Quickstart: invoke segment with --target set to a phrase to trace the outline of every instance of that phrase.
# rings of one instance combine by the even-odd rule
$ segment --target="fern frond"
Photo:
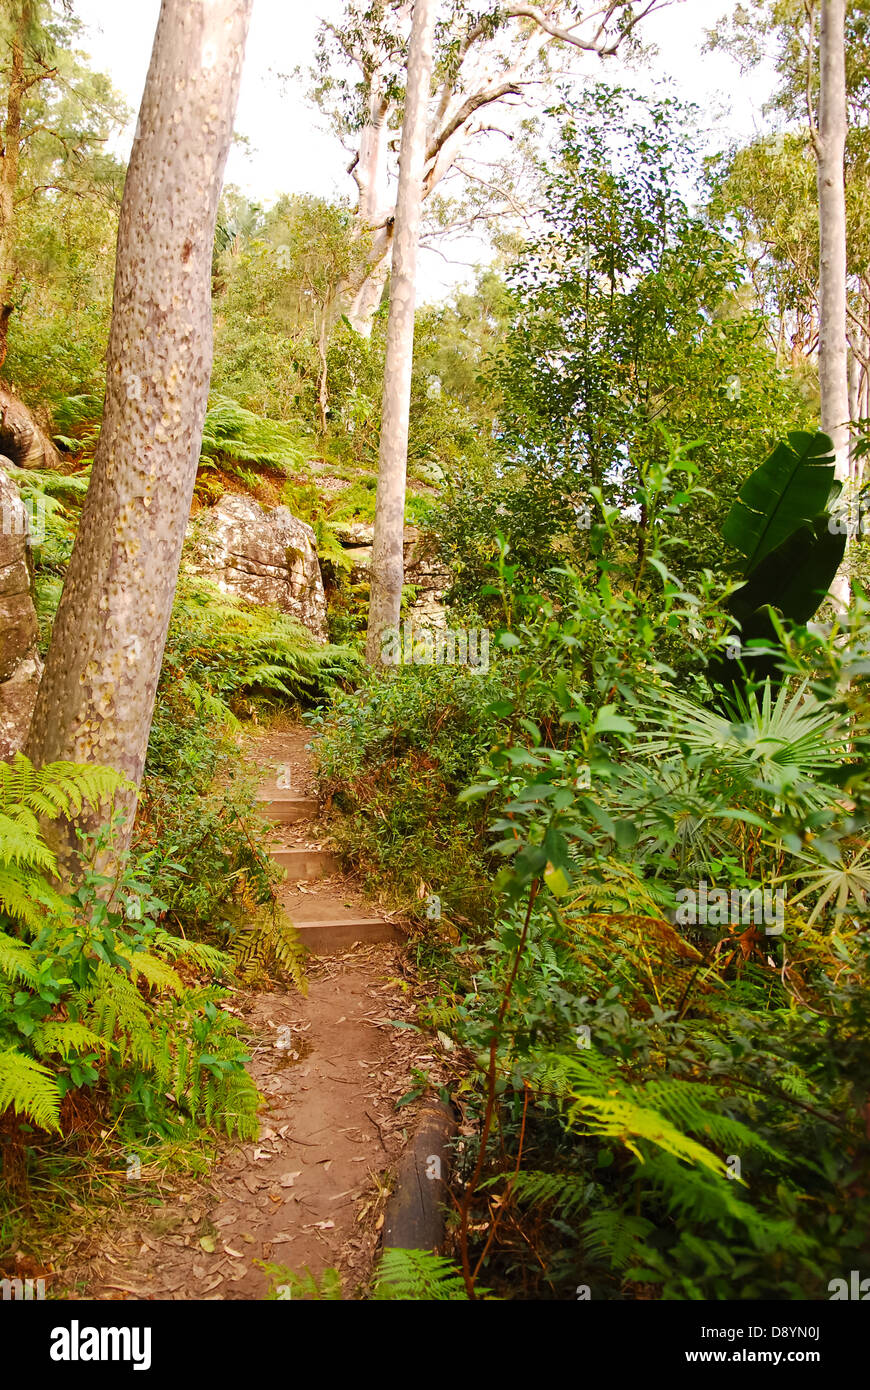
[[[132,954],[130,960],[132,976],[134,980],[141,975],[150,987],[159,991],[167,991],[179,996],[184,992],[184,985],[177,973],[166,961],[149,952],[140,951]]]
[[[158,927],[152,936],[150,944],[152,952],[172,961],[183,960],[188,961],[196,968],[217,976],[231,969],[232,959],[228,953],[205,943],[186,940]]]
[[[537,1206],[550,1206],[554,1212],[566,1217],[573,1217],[588,1204],[591,1195],[595,1189],[587,1178],[576,1174],[554,1173],[539,1171],[520,1171],[510,1179],[510,1192],[522,1203]]]
[[[38,972],[28,947],[5,933],[0,932],[0,971],[12,980],[32,985],[38,980]]]
[[[240,979],[249,979],[259,972],[274,968],[287,975],[303,994],[307,988],[304,971],[305,947],[298,933],[286,913],[276,906],[252,914],[241,934],[234,953],[235,967]]]
[[[50,1069],[13,1048],[0,1051],[0,1112],[10,1108],[36,1125],[47,1130],[60,1131],[59,1115],[60,1095],[57,1082]]]
[[[38,931],[48,917],[61,918],[68,916],[71,910],[70,903],[37,872],[30,872],[25,869],[7,868],[0,871],[0,907],[10,916],[16,918],[33,931]]]
[[[645,1242],[655,1229],[651,1221],[620,1209],[605,1208],[596,1212],[585,1221],[581,1228],[586,1255],[595,1263],[608,1263],[612,1269],[622,1272],[641,1257],[649,1258],[648,1253],[643,1247]]]
[[[118,971],[101,964],[87,990],[79,993],[75,999],[83,1021],[97,1032],[106,1042],[114,1044],[120,1060],[124,1062],[132,1061],[150,1070],[157,1058],[157,1041],[152,1024],[152,1016],[147,1004],[132,981]]]
[[[468,1296],[462,1274],[449,1259],[427,1250],[414,1250],[387,1248],[382,1253],[372,1297],[374,1301],[467,1301]]]
[[[35,1051],[44,1056],[56,1053],[66,1061],[72,1053],[103,1051],[107,1046],[106,1041],[97,1033],[80,1022],[70,1020],[48,1021],[36,1028],[30,1039]]]

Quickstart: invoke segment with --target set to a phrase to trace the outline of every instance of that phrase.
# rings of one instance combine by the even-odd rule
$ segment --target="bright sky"
[[[322,116],[304,100],[305,80],[291,76],[296,69],[306,71],[312,59],[318,19],[340,12],[340,0],[254,0],[252,24],[245,62],[236,129],[247,141],[231,151],[226,178],[266,205],[283,192],[309,192],[324,196],[351,195],[354,187],[345,174],[347,158],[336,139],[325,130]],[[590,59],[589,68],[645,90],[661,79],[671,80],[675,95],[702,106],[711,144],[717,147],[765,128],[760,108],[770,93],[770,76],[763,71],[742,75],[727,55],[701,53],[705,30],[734,6],[735,0],[685,0],[649,18],[642,32],[659,50],[648,71],[628,74],[619,66]],[[134,111],[138,110],[159,9],[159,0],[76,0],[75,10],[88,27],[82,43],[96,66],[106,71]],[[469,276],[461,267],[447,266],[435,253],[421,253],[421,299],[439,298],[448,286]]]

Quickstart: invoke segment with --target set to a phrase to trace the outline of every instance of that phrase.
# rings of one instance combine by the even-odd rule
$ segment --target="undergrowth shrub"
[[[171,934],[164,925],[165,907],[128,855],[120,856],[111,878],[98,869],[109,843],[105,835],[82,843],[82,869],[75,888],[64,888],[56,877],[56,862],[40,822],[78,813],[84,804],[110,818],[106,804],[124,780],[110,769],[59,763],[36,770],[20,753],[11,764],[0,764],[0,1124],[5,1142],[3,1163],[7,1180],[20,1179],[28,1148],[41,1130],[63,1136],[80,1121],[82,1105],[115,1124],[121,1138],[151,1133],[164,1135],[202,1124],[250,1138],[256,1134],[257,1093],[243,1066],[247,1056],[235,1022],[220,1006],[227,993],[216,981],[229,970],[229,958],[214,948]]]
[[[606,520],[596,537],[598,582],[560,571],[557,599],[527,593],[503,543],[491,596],[502,614],[487,696],[455,761],[438,749],[441,730],[455,727],[454,673],[407,667],[336,711],[321,743],[321,771],[338,804],[354,807],[354,832],[375,845],[385,871],[411,881],[424,836],[393,842],[386,790],[394,779],[389,759],[433,758],[438,820],[475,825],[478,872],[494,871],[475,929],[438,958],[432,1001],[423,1014],[449,1043],[466,1117],[476,1117],[476,1134],[463,1136],[450,1230],[468,1294],[482,1281],[516,1297],[634,1299],[825,1298],[830,1281],[870,1262],[865,1045],[870,1011],[867,925],[870,883],[864,855],[870,820],[866,658],[870,631],[866,601],[858,594],[850,616],[827,635],[782,627],[781,682],[748,683],[742,696],[713,698],[703,663],[720,649],[728,626],[713,582],[690,594],[671,569],[663,546],[675,472],[686,462],[678,455],[646,476],[636,498],[650,525],[643,563],[609,548]],[[768,931],[758,917],[679,918],[680,890],[710,890],[782,891],[782,930]],[[445,859],[445,901],[468,872]],[[485,824],[461,819],[477,805]]]
[[[307,718],[319,735],[314,746],[320,789],[339,814],[330,826],[340,847],[370,883],[388,887],[407,910],[431,930],[433,918],[426,905],[432,896],[439,898],[443,919],[467,931],[485,918],[491,902],[482,814],[477,807],[460,806],[457,796],[475,772],[499,725],[498,703],[510,687],[510,672],[503,668],[479,673],[460,666],[400,667],[380,677],[367,680],[355,692],[335,696],[327,711]]]

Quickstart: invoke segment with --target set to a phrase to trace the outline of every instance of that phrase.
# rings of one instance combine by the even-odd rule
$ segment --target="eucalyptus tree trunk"
[[[0,368],[5,360],[7,352],[9,323],[13,310],[13,285],[14,279],[13,248],[15,203],[19,166],[22,117],[22,102],[28,85],[24,57],[24,42],[30,20],[29,5],[22,4],[15,19],[10,42],[10,64],[6,79],[7,91],[2,150],[0,154]]]
[[[819,55],[820,81],[818,129],[815,136],[820,237],[819,281],[819,369],[822,428],[833,440],[837,457],[837,477],[848,476],[849,407],[847,345],[846,277],[847,273],[844,165],[847,122],[845,63],[845,22],[846,0],[821,0]]]
[[[212,361],[211,262],[218,199],[234,121],[251,0],[163,0],[121,207],[103,422],[81,520],[55,623],[26,751],[36,764],[62,759],[111,765],[139,785],[198,462]],[[127,804],[126,835],[132,827],[133,792]]]
[[[370,665],[383,665],[382,644],[387,632],[398,628],[404,572],[403,555],[404,516],[415,315],[418,240],[423,194],[422,184],[426,154],[428,107],[433,67],[433,46],[436,0],[415,0],[408,60],[405,106],[401,142],[379,451],[379,465],[371,569],[371,586],[366,655]]]
[[[849,479],[849,380],[847,346],[847,258],[844,160],[847,125],[845,62],[845,22],[846,0],[821,0],[819,46],[819,94],[818,127],[812,131],[817,164],[817,184],[819,208],[819,369],[821,429],[832,438],[835,454],[835,477],[845,481]],[[838,607],[845,608],[850,600],[849,566],[847,557],[831,587],[832,599]]]

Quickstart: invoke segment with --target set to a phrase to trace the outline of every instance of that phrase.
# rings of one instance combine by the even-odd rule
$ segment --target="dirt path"
[[[423,1035],[388,1022],[413,1017],[414,978],[396,944],[373,944],[311,959],[308,997],[284,990],[237,995],[234,1007],[252,1031],[252,1076],[265,1099],[257,1143],[223,1146],[223,1154],[206,1181],[164,1178],[158,1201],[130,1192],[130,1212],[79,1241],[63,1273],[69,1295],[95,1298],[262,1299],[271,1281],[255,1261],[277,1264],[301,1274],[307,1266],[316,1276],[331,1265],[341,1272],[345,1297],[359,1297],[371,1276],[390,1173],[413,1126],[414,1106],[396,1109],[396,1101],[410,1089],[412,1068],[439,1069]],[[312,795],[313,783],[304,730],[259,737],[254,750],[267,796],[288,777],[298,794]],[[362,902],[356,883],[332,870],[326,879],[287,886],[288,906],[303,896],[311,911]],[[307,822],[276,830],[275,845],[323,848]]]

